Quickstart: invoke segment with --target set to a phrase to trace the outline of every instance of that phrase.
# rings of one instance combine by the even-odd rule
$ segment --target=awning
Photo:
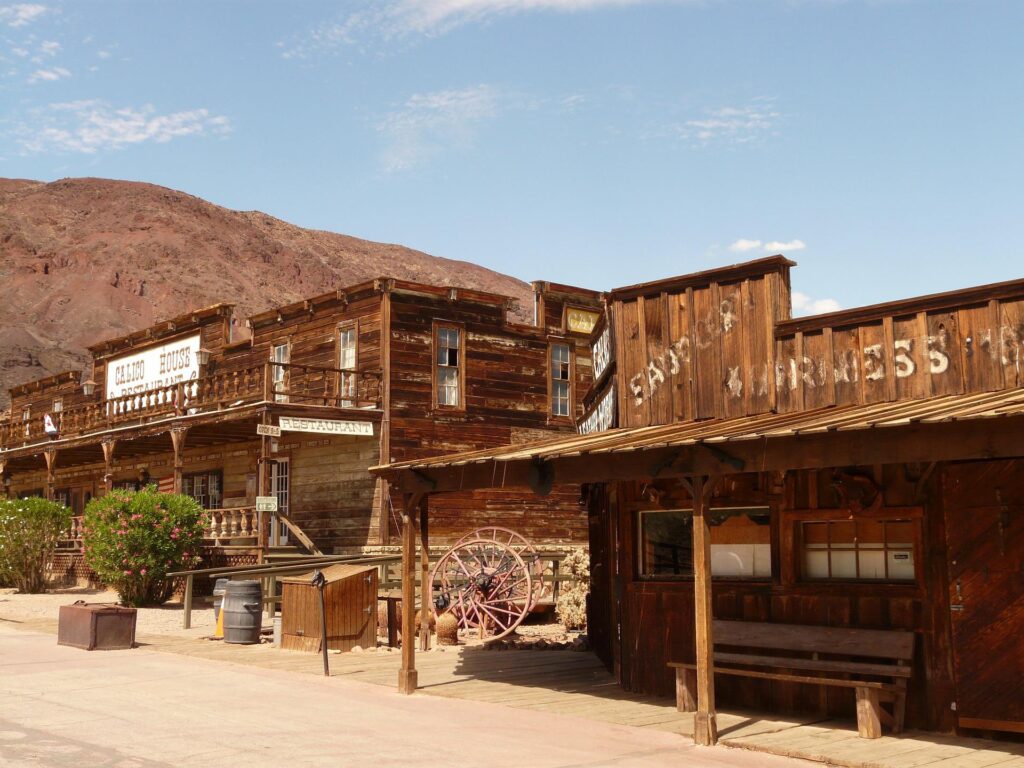
[[[989,393],[957,395],[885,403],[849,405],[791,413],[770,413],[738,418],[619,429],[587,435],[561,435],[535,442],[383,465],[370,470],[409,491],[441,491],[491,487],[527,486],[536,489],[555,483],[598,482],[612,480],[890,463],[1024,456],[1024,387]]]

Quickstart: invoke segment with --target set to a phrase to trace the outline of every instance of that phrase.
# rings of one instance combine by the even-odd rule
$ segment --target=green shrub
[[[22,592],[35,593],[44,591],[46,587],[46,567],[59,539],[70,527],[71,511],[59,503],[36,497],[24,499],[0,499],[0,582],[11,584]]]
[[[167,573],[191,568],[199,563],[206,515],[198,503],[189,496],[160,494],[151,486],[140,491],[115,490],[103,497],[95,499],[86,506],[84,521],[85,559],[104,584],[116,590],[123,604],[133,606],[159,605],[169,599],[173,590],[172,580],[167,577]]]

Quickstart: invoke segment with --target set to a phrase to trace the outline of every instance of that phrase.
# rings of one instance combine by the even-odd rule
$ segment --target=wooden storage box
[[[355,647],[370,648],[376,645],[378,573],[376,567],[339,564],[321,569],[327,581],[324,592],[328,647],[333,650],[348,651]],[[282,578],[282,638],[281,647],[289,650],[320,651],[321,627],[319,590],[310,583],[312,577],[311,573]]]
[[[114,604],[77,602],[71,605],[61,606],[59,610],[58,635],[58,644],[89,650],[105,650],[128,649],[134,647],[137,612],[135,608],[122,607]]]

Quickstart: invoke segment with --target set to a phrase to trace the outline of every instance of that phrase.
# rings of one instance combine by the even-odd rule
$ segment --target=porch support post
[[[47,469],[46,474],[45,497],[49,500],[53,500],[54,496],[55,476],[55,465],[57,454],[57,449],[46,449],[44,453]]]
[[[402,663],[399,673],[398,690],[404,694],[412,694],[418,686],[418,679],[415,664],[415,645],[416,641],[415,620],[416,587],[415,583],[416,511],[424,494],[416,493],[404,495],[402,513]]]
[[[107,494],[112,490],[113,484],[113,461],[116,444],[116,441],[112,439],[106,439],[101,442],[104,458],[104,476],[103,480],[105,491]]]
[[[6,461],[0,461],[0,483],[4,483],[0,488],[0,498],[5,498],[10,496],[9,490],[7,486],[4,482],[8,479],[6,472]]]
[[[694,740],[698,745],[713,746],[718,742],[714,687],[712,586],[710,568],[710,534],[707,518],[708,503],[713,491],[716,479],[697,476],[684,483],[689,489],[693,503],[693,553],[695,596],[695,616],[697,687],[697,710],[694,716]]]
[[[260,453],[258,459],[256,496],[269,496],[271,483],[270,460],[270,453],[271,437],[263,435],[260,439]],[[270,533],[271,517],[270,513],[258,512],[258,525],[259,529],[257,542],[260,553],[260,562],[264,562],[264,558],[270,543]],[[261,418],[261,424],[270,424],[270,416],[269,412],[264,412]],[[269,376],[269,363],[266,363],[266,372]]]
[[[188,429],[187,427],[173,427],[170,432],[174,454],[173,460],[174,464],[173,469],[173,493],[178,494],[182,493],[183,485],[182,481],[183,469],[183,452],[186,440]]]
[[[430,619],[432,615],[432,585],[429,568],[428,502],[429,496],[424,493],[419,505],[420,561],[420,613],[421,617],[420,642],[420,650],[425,651],[430,650]]]

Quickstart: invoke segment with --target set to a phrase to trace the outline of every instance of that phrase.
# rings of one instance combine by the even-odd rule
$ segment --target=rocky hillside
[[[0,408],[7,404],[10,386],[65,370],[80,368],[87,359],[86,346],[108,337],[117,336],[193,309],[222,301],[234,302],[241,316],[385,274],[428,283],[460,285],[512,296],[520,300],[520,320],[533,310],[528,284],[470,263],[436,257],[403,246],[378,243],[334,233],[300,228],[257,211],[243,212],[229,210],[184,193],[149,184],[80,177],[48,183],[0,178]]]

